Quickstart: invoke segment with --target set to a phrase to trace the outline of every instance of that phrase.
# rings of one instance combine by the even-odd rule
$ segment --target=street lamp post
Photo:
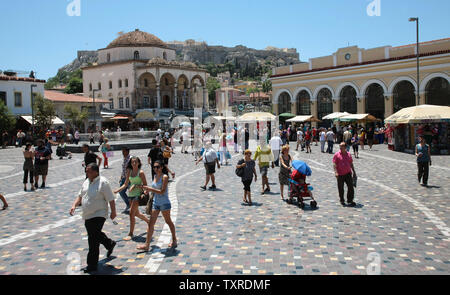
[[[417,98],[417,102],[418,106],[420,103],[419,84],[420,81],[419,76],[419,18],[417,17],[412,17],[408,19],[411,22],[416,22],[416,33],[417,37],[416,44],[417,68],[417,83],[416,81],[417,87],[417,94],[416,92]]]
[[[94,131],[95,133],[97,129],[95,128],[97,127],[96,122],[96,112],[95,97],[95,92],[100,90],[98,89],[94,89],[92,90],[93,94],[93,98],[94,112]]]
[[[38,86],[35,84],[31,84],[30,86],[30,90],[31,96],[30,96],[32,111],[32,137],[34,140],[34,103],[33,88]]]

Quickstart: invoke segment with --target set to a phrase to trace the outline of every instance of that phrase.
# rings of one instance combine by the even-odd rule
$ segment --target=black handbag
[[[143,193],[140,195],[139,202],[139,206],[146,206],[149,201],[150,198],[148,193]]]
[[[244,168],[242,167],[240,168],[236,168],[235,173],[238,177],[243,177],[244,173]],[[240,165],[244,162],[240,161],[239,161],[238,165]]]

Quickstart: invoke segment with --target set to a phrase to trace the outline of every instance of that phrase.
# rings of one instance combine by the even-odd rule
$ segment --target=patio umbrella
[[[359,122],[370,122],[381,121],[372,115],[368,114],[349,114],[351,115],[344,116],[336,119],[336,120],[346,122],[356,121]]]
[[[423,123],[433,123],[450,122],[450,107],[446,106],[428,105],[420,105],[418,106],[404,108],[385,119],[385,123],[394,124]]]
[[[291,118],[297,116],[291,113],[283,113],[278,116],[280,117],[287,118]]]
[[[239,122],[258,121],[270,121],[275,120],[276,116],[270,113],[264,112],[252,112],[244,114],[243,115],[239,117],[237,121]]]
[[[191,123],[187,122],[182,122],[178,125],[180,126],[185,127],[191,127]]]
[[[322,119],[325,120],[331,120],[339,118],[344,116],[351,115],[350,113],[346,112],[335,112],[330,114],[329,114],[323,117]]]

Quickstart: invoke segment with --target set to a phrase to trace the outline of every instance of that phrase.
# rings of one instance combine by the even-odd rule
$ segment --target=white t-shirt
[[[326,139],[326,135],[325,131],[322,131],[320,134],[320,141],[325,141]]]
[[[80,191],[78,195],[82,198],[83,220],[86,220],[98,217],[108,218],[108,206],[109,202],[115,200],[115,197],[108,180],[102,176],[96,177],[91,184],[89,179],[85,180]]]
[[[298,132],[297,130],[297,140],[299,141],[303,139],[303,133],[300,129]]]
[[[190,139],[188,135],[188,132],[184,131],[182,134],[182,138],[184,142],[186,142]]]
[[[334,141],[334,133],[332,131],[328,131],[326,135],[327,141]]]
[[[269,141],[272,151],[276,150],[280,150],[282,145],[282,141],[280,137],[278,136],[274,136],[270,139],[270,143]]]
[[[203,161],[204,163],[208,163],[215,162],[215,161],[217,158],[217,153],[214,149],[210,148],[210,149],[205,150],[203,156]]]

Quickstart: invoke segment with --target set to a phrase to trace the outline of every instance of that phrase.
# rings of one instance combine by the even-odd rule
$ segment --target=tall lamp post
[[[416,43],[417,68],[417,91],[417,102],[418,106],[420,103],[419,84],[420,81],[419,76],[419,18],[417,17],[413,17],[409,18],[410,23],[411,22],[416,22],[416,33],[417,37]]]
[[[95,92],[100,90],[98,89],[94,89],[92,90],[93,94],[93,98],[94,112],[94,131],[92,132],[96,132],[96,126],[97,128],[96,121],[96,112],[95,97]]]
[[[35,84],[31,84],[30,87],[30,93],[31,93],[30,95],[32,111],[32,137],[34,141],[34,103],[33,88],[38,86]]]

